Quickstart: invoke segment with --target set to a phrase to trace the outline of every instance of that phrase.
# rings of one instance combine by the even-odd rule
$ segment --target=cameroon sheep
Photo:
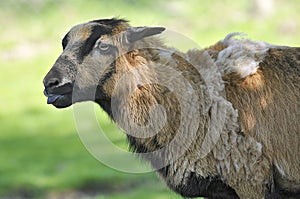
[[[231,34],[211,47],[201,50],[194,49],[184,53],[164,45],[156,35],[166,30],[161,27],[131,27],[126,20],[112,18],[92,21],[74,26],[62,40],[63,51],[43,81],[48,102],[58,108],[64,108],[81,101],[93,101],[100,105],[117,124],[126,132],[131,149],[153,166],[159,175],[171,189],[184,197],[237,198],[255,199],[260,198],[300,198],[300,110],[299,80],[300,68],[300,48],[276,46],[261,42],[256,42],[245,39],[236,39],[235,34]]]

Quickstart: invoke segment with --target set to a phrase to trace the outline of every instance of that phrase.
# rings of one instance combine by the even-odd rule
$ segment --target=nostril
[[[60,83],[60,82],[58,78],[52,78],[47,81],[45,86],[49,88],[51,88],[59,85]]]

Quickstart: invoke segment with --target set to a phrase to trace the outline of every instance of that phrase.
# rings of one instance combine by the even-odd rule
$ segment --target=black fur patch
[[[109,68],[108,72],[104,74],[100,80],[99,80],[97,88],[95,95],[95,102],[100,105],[107,114],[113,119],[113,116],[111,106],[111,98],[104,92],[103,87],[102,87],[107,80],[111,78],[111,76],[116,72],[115,63],[116,65],[115,60],[109,67]]]
[[[277,180],[278,182],[277,177],[281,175],[275,170],[277,169],[273,168],[273,172],[275,173],[273,182],[269,183],[268,191],[266,194],[266,199],[299,199],[300,197],[300,190],[286,190],[285,188],[281,187],[279,183],[278,184]]]
[[[200,197],[206,197],[212,199],[237,199],[239,198],[234,190],[222,181],[219,177],[215,177],[211,176],[205,178],[197,175],[195,173],[191,173],[186,183],[178,186],[173,185],[167,180],[169,177],[169,166],[165,167],[157,171],[166,181],[168,186],[174,191],[180,194],[181,196],[189,198]],[[137,142],[136,138],[129,135],[127,137],[131,147],[131,150],[138,153],[146,153],[150,151],[143,145]],[[145,157],[142,154],[139,156],[146,160],[150,161],[153,168],[157,168],[156,164],[157,165],[161,165],[162,160],[154,155]],[[158,148],[161,146],[155,146]]]
[[[97,23],[100,25],[95,25],[92,29],[91,34],[89,37],[83,44],[80,48],[78,58],[81,63],[86,55],[87,56],[92,50],[97,40],[103,35],[111,35],[113,29],[120,25],[120,23],[125,23],[128,21],[121,19],[117,19],[114,18],[110,19],[105,19],[90,21],[90,23]]]
[[[63,51],[65,49],[69,41],[68,40],[69,33],[67,33],[64,37],[62,41],[62,43]]]
[[[113,18],[109,19],[102,19],[90,21],[93,22],[98,23],[102,25],[110,26],[111,28],[116,27],[121,23],[126,23],[129,21],[122,19]]]
[[[291,192],[284,190],[278,190],[280,191],[276,191],[276,192],[271,194],[266,197],[266,199],[299,199],[300,197],[300,192]]]
[[[79,49],[78,59],[81,63],[83,61],[84,57],[86,57],[92,50],[93,49],[96,42],[101,36],[107,34],[111,34],[112,30],[112,29],[107,28],[103,26],[97,25],[92,28],[91,34],[87,40],[83,43]]]
[[[239,199],[239,198],[235,191],[221,180],[219,177],[215,177],[211,176],[205,178],[200,176],[197,176],[193,171],[188,178],[187,182],[178,186],[174,186],[174,185],[167,181],[168,186],[174,191],[178,193],[184,197],[190,198],[199,197],[205,197],[211,199]],[[168,174],[169,166],[166,167],[158,171],[163,177],[167,179],[168,178]]]

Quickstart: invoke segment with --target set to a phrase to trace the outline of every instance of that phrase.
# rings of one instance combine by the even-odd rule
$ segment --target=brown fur
[[[299,110],[300,106],[300,75],[300,48],[286,48],[284,49],[270,49],[265,59],[260,65],[259,71],[255,74],[242,79],[237,79],[232,74],[225,77],[226,85],[226,94],[227,98],[239,112],[239,122],[246,135],[253,137],[264,145],[264,155],[274,164],[278,164],[285,173],[284,175],[278,173],[274,174],[278,178],[278,183],[286,189],[290,189],[294,191],[300,189],[300,168],[299,164],[300,144],[300,136],[299,132],[300,126],[299,120],[300,116]]]

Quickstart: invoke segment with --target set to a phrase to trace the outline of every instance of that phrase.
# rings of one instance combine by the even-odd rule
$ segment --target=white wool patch
[[[263,42],[259,42],[253,41],[246,39],[237,39],[233,37],[238,36],[244,36],[240,33],[231,33],[225,37],[225,39],[221,41],[227,47],[219,53],[216,62],[216,64],[224,75],[229,74],[234,72],[238,74],[242,78],[255,73],[259,67],[259,63],[262,62],[267,52],[271,46],[270,44]]]

